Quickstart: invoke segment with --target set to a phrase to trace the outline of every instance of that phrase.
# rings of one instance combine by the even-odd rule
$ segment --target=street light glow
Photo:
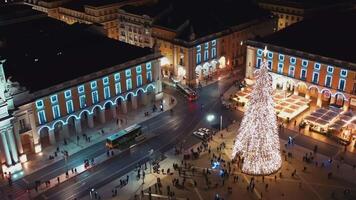
[[[208,114],[206,118],[208,122],[209,121],[210,122],[214,120],[215,118],[216,117],[212,114]]]

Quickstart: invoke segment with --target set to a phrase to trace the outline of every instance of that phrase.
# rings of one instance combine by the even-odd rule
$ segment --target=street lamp
[[[212,122],[215,118],[216,117],[212,114],[208,114],[206,117],[206,119],[208,122]]]

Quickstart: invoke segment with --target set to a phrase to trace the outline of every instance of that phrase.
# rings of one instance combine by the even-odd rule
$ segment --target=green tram
[[[136,142],[140,141],[144,139],[141,128],[142,128],[141,125],[136,124],[134,125],[133,125],[112,135],[107,138],[106,142],[106,146],[109,148],[116,148],[125,147],[131,145],[135,142]]]

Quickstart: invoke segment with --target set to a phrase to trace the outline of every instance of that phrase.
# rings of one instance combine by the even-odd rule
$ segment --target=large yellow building
[[[117,12],[120,7],[128,4],[139,5],[151,0],[88,0],[60,0],[56,1],[48,0],[26,0],[27,3],[33,6],[34,9],[48,13],[48,16],[55,18],[70,24],[76,23],[99,24],[102,26],[105,31],[105,33],[109,38],[118,39]]]
[[[154,46],[159,49],[164,57],[161,59],[162,73],[165,76],[187,84],[196,84],[211,77],[216,77],[220,71],[229,70],[233,67],[240,66],[244,63],[245,54],[244,41],[259,36],[263,36],[272,33],[275,27],[275,19],[267,12],[253,5],[246,2],[223,1],[219,3],[219,9],[216,9],[217,2],[209,2],[201,0],[190,1],[186,0],[161,1],[154,5],[138,6],[125,6],[120,9],[119,14],[120,40],[140,46]],[[140,42],[140,37],[145,38],[152,37],[153,43]]]

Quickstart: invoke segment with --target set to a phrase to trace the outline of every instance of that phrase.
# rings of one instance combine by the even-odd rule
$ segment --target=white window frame
[[[334,67],[332,66],[327,66],[327,73],[333,73],[334,71]],[[331,69],[331,71],[328,70]]]
[[[307,76],[307,69],[302,69],[304,68],[301,69],[300,78],[302,80],[306,80]],[[303,77],[303,70],[305,73],[305,77]]]
[[[131,69],[126,69],[125,72],[125,76],[127,77],[131,77],[132,73],[131,75]]]
[[[126,89],[127,91],[132,90],[132,82],[131,78],[127,79],[126,80]],[[128,86],[130,85],[130,89]],[[128,84],[129,82],[130,84]]]
[[[296,64],[296,60],[298,60],[294,57],[290,57],[290,64],[295,65]],[[295,61],[292,61],[293,60]]]
[[[318,70],[319,71],[321,67],[321,64],[319,63],[315,63],[314,66],[314,70]],[[318,66],[318,67],[317,68],[317,66]]]
[[[71,98],[72,97],[71,90],[66,90],[64,93],[65,99]]]
[[[263,50],[261,49],[257,49],[257,56],[262,56],[263,52]]]
[[[96,89],[97,87],[97,81],[92,81],[90,84],[92,90]]]
[[[204,61],[210,60],[209,59],[209,50],[204,50]]]
[[[345,91],[346,85],[346,79],[341,78],[339,79],[338,90]],[[344,82],[343,88],[340,88],[340,85],[343,80]]]
[[[66,100],[66,105],[67,113],[70,114],[74,112],[75,111],[74,108],[73,100],[68,100],[67,102]],[[70,105],[72,112],[70,112],[69,105]]]
[[[57,104],[58,102],[58,95],[57,94],[55,95],[51,95],[50,98],[51,104]],[[53,99],[54,97],[55,99],[56,100]]]
[[[104,89],[104,99],[106,99],[110,98],[111,94],[110,96],[110,87],[109,86],[105,86]]]
[[[143,85],[143,81],[141,73],[139,76],[138,74],[136,78],[137,86],[142,86]],[[140,80],[141,83],[139,83],[139,78]]]
[[[271,52],[269,51],[267,55],[269,59],[273,59],[273,52]]]
[[[84,85],[80,85],[79,87],[78,85],[78,93],[81,94],[85,92],[85,88]]]
[[[81,109],[86,107],[86,96],[84,95],[80,95],[79,97],[79,101],[80,107]],[[84,99],[84,106],[82,100],[82,99]]]
[[[295,66],[291,65],[290,65],[288,69],[288,76],[293,77],[295,76]],[[294,70],[291,70],[292,69]],[[291,73],[292,72],[294,73]]]
[[[39,124],[43,124],[47,122],[45,111],[46,110],[41,110],[37,112],[37,115]],[[43,118],[44,121],[42,121],[41,116],[42,114],[43,116],[44,120]]]
[[[121,82],[119,82],[115,84],[115,89],[116,95],[120,94],[122,91],[121,86]],[[118,92],[118,90],[119,90],[119,91]]]
[[[282,74],[283,74],[284,63],[278,63],[277,69],[277,73]],[[280,68],[280,66],[281,66],[281,67]]]
[[[302,67],[307,67],[308,65],[308,60],[303,59],[302,62]],[[307,64],[304,64],[305,63]]]
[[[331,89],[332,81],[332,76],[330,75],[326,75],[325,77],[325,81],[324,85],[327,87],[330,87]],[[327,84],[327,79],[330,78],[330,85]]]
[[[103,84],[104,86],[109,84],[109,77],[105,77],[101,80],[103,80]]]
[[[151,70],[152,66],[152,64],[153,63],[149,62],[147,63],[146,64],[146,70]]]
[[[141,74],[142,73],[142,69],[141,65],[137,65],[139,66],[136,66],[136,72],[137,74]]]
[[[60,108],[59,105],[54,105],[53,107],[52,105],[52,110],[53,118],[56,119],[60,118],[61,116]],[[56,112],[55,111],[57,107],[58,115],[59,116],[56,116]]]
[[[114,77],[115,82],[116,82],[120,81],[120,77],[121,79],[120,74],[121,73],[116,73],[115,72]]]
[[[272,70],[273,66],[273,61],[269,60],[267,62],[267,68],[270,70]]]
[[[211,50],[211,52],[212,56],[210,57],[215,58],[216,56],[216,47],[213,47]]]
[[[345,69],[341,69],[340,72],[340,77],[347,77],[348,71]],[[344,71],[344,76],[343,74]]]
[[[312,81],[312,83],[314,83],[318,84],[319,82],[320,75],[319,72],[313,72]],[[318,76],[317,81],[314,81],[314,75],[317,74],[317,78]]]
[[[98,91],[96,89],[94,92],[93,90],[91,94],[92,96],[92,103],[95,104],[100,102],[99,97]],[[95,97],[96,97],[98,101],[96,103],[95,101]]]
[[[42,109],[44,107],[44,103],[43,100],[37,100],[36,103],[36,108],[38,109]],[[39,103],[41,103],[40,107],[39,104]]]
[[[262,59],[261,58],[257,58],[256,63],[256,68],[260,69],[259,68],[261,67],[262,63]],[[257,64],[261,63],[260,64],[260,65]],[[260,61],[260,62],[259,63],[259,61]]]
[[[278,57],[279,61],[282,61],[283,63],[285,56],[286,55],[281,54],[280,53]]]

